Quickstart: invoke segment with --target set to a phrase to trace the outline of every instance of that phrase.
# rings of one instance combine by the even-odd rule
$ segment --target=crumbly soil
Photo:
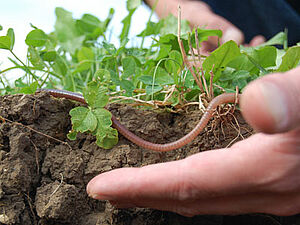
[[[83,134],[79,134],[76,141],[70,141],[65,137],[71,127],[70,118],[68,113],[77,103],[62,99],[56,99],[44,93],[34,95],[22,95],[0,96],[0,224],[27,225],[123,225],[215,225],[257,225],[300,224],[300,218],[296,216],[292,217],[276,217],[267,215],[211,216],[197,216],[188,218],[172,213],[149,209],[115,209],[109,202],[93,200],[87,196],[85,188],[90,179],[100,173],[122,167],[138,167],[150,164],[181,159],[201,151],[228,147],[233,143],[252,134],[251,128],[247,125],[238,111],[221,116],[217,114],[210,122],[203,132],[190,144],[178,150],[164,153],[152,152],[138,147],[121,136],[119,142],[113,149],[105,150],[98,147],[93,136]],[[130,130],[146,140],[158,143],[164,143],[176,140],[191,130],[199,120],[201,113],[195,106],[179,113],[158,112],[151,110],[140,110],[128,105],[113,104],[109,106],[110,111]]]

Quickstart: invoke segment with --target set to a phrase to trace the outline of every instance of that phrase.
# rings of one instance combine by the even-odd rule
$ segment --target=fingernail
[[[110,200],[110,197],[102,194],[99,194],[98,185],[96,188],[92,185],[90,185],[90,182],[87,186],[87,192],[88,196],[94,199],[103,200]],[[97,192],[93,191],[96,190],[97,190]]]
[[[109,200],[112,198],[108,196],[95,193],[88,193],[88,196],[91,198],[99,200]]]
[[[101,199],[101,196],[97,195],[99,194],[92,193],[88,193],[88,195],[90,198],[97,199]]]
[[[239,30],[235,28],[231,27],[229,28],[225,31],[221,40],[221,44],[223,44],[228,41],[232,40],[236,42],[238,44],[242,44],[243,42],[244,36],[243,38],[243,33]]]
[[[279,130],[284,130],[287,126],[289,122],[288,119],[289,118],[288,113],[288,108],[287,101],[286,97],[282,91],[276,84],[269,82],[262,82],[260,83],[259,84],[259,88],[263,96],[263,102],[265,103],[266,107],[273,119],[275,123],[275,127]]]

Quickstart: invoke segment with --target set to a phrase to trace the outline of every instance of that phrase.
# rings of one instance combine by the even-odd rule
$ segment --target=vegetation
[[[283,72],[298,66],[300,59],[300,46],[287,47],[287,36],[285,32],[280,33],[270,40],[262,45],[255,47],[238,46],[235,42],[230,41],[221,45],[207,57],[200,54],[201,43],[211,36],[222,37],[222,32],[218,30],[209,30],[197,28],[191,31],[187,21],[181,21],[178,27],[178,21],[174,16],[170,16],[157,22],[152,22],[150,17],[145,29],[136,38],[141,40],[141,44],[137,46],[130,45],[128,37],[132,16],[141,3],[141,0],[127,0],[128,15],[122,20],[123,28],[119,38],[118,47],[109,41],[110,34],[109,25],[114,14],[114,10],[110,9],[107,17],[103,22],[93,15],[85,14],[79,19],[73,18],[71,13],[62,8],[56,8],[56,21],[54,31],[49,34],[32,25],[33,30],[28,34],[25,41],[28,46],[27,59],[25,63],[17,57],[13,51],[15,38],[13,29],[9,28],[4,36],[0,36],[0,49],[10,52],[13,57],[9,59],[15,66],[0,70],[0,94],[23,93],[27,94],[35,92],[37,88],[57,88],[82,93],[89,104],[89,108],[80,107],[73,109],[70,113],[72,117],[73,131],[69,134],[69,138],[74,139],[77,132],[89,131],[97,136],[97,142],[101,147],[110,148],[117,142],[117,132],[111,128],[111,114],[103,107],[109,102],[122,99],[128,101],[138,101],[149,105],[153,104],[174,107],[181,107],[189,101],[198,101],[199,95],[205,93],[208,100],[224,91],[229,92],[235,92],[237,86],[240,91],[251,81],[270,72]],[[11,85],[5,78],[5,73],[15,69],[22,69],[25,74]],[[152,39],[152,44],[145,46],[145,39]]]

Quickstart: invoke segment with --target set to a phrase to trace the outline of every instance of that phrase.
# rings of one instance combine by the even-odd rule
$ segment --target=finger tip
[[[221,42],[222,44],[231,40],[235,41],[238,44],[242,44],[244,41],[244,35],[240,30],[235,27],[228,27],[224,32],[222,39],[221,37]]]
[[[86,188],[87,194],[91,197],[95,199],[102,200],[112,200],[123,197],[130,192],[132,182],[134,182],[134,175],[137,168],[121,168],[100,174],[95,177],[89,181]]]
[[[249,44],[251,46],[255,46],[253,47],[263,44],[265,41],[266,43],[266,39],[265,37],[261,35],[258,35],[254,37]]]
[[[111,200],[112,198],[112,194],[114,191],[114,186],[116,186],[112,177],[115,177],[109,172],[101,174],[100,174],[90,180],[86,187],[86,191],[89,197],[99,200]]]
[[[86,191],[89,197],[93,198],[94,199],[102,199],[101,195],[97,192],[99,192],[97,189],[97,180],[99,175],[90,180],[86,187]]]
[[[270,116],[262,97],[262,95],[260,85],[258,82],[253,82],[246,87],[242,95],[240,103],[241,108],[243,116],[247,122],[248,123],[257,131],[260,131],[266,133],[273,133],[275,129],[275,125],[274,127],[275,122],[271,116]]]

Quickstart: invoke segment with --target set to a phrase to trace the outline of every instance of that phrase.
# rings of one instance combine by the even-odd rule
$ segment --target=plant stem
[[[153,7],[151,8],[151,12],[149,18],[147,22],[147,26],[151,21],[151,19],[153,15],[157,5],[158,1],[159,0],[156,0]],[[140,49],[143,49],[143,47],[145,39],[145,35],[142,36],[142,40],[141,44]]]
[[[187,67],[191,73],[200,89],[203,94],[204,91],[203,86],[201,82],[196,75],[194,69],[193,71],[193,66],[192,66],[187,58],[183,44],[181,40],[181,8],[182,7],[178,6],[178,42],[183,59],[184,62]]]
[[[24,62],[17,57],[17,54],[16,56],[12,50],[9,50],[12,55],[24,66],[24,70],[31,75],[36,82],[38,82],[38,77],[34,74],[33,74],[29,68],[28,69],[28,65],[27,67]]]
[[[6,72],[7,72],[14,69],[22,69],[26,71],[26,67],[27,68],[31,70],[34,70],[43,72],[48,73],[54,76],[59,79],[62,79],[62,75],[61,77],[60,75],[50,71],[46,71],[41,69],[36,68],[27,66],[25,67],[17,66],[13,66],[15,67],[10,67],[1,71],[0,70],[0,75],[5,73]]]

